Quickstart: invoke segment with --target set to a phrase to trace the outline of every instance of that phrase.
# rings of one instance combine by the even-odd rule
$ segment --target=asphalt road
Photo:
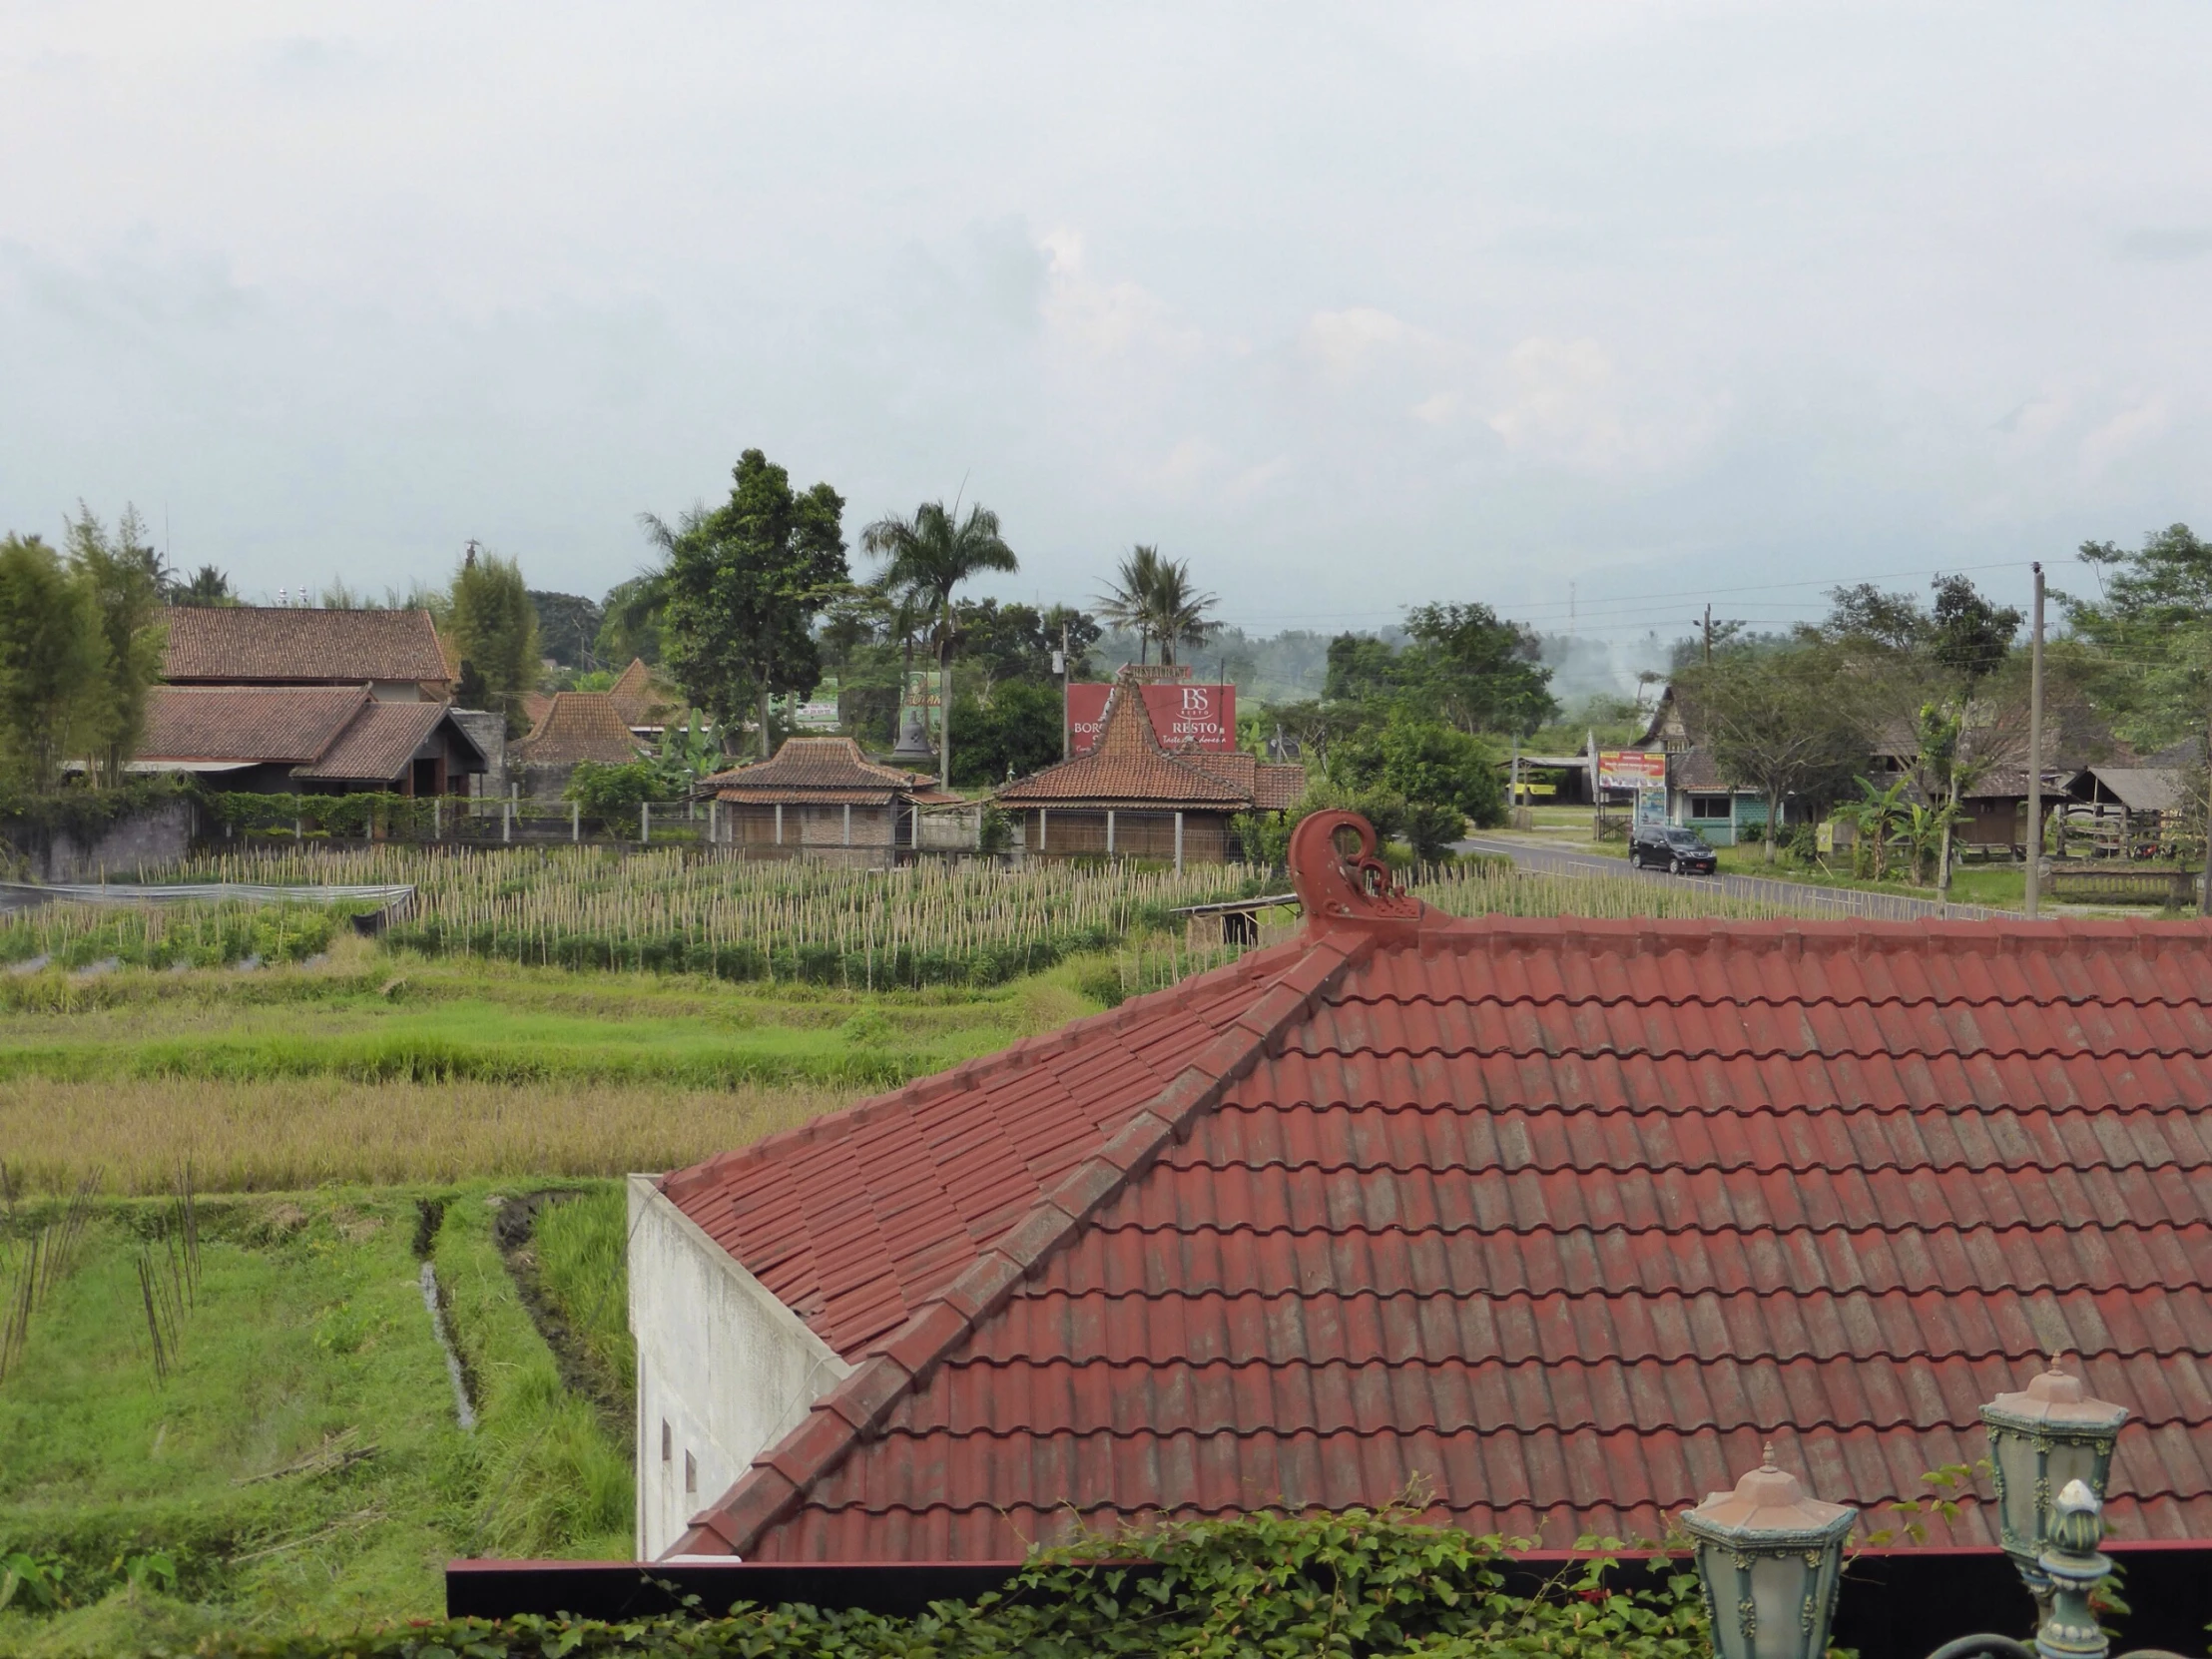
[[[1523,868],[1557,874],[1622,876],[1723,891],[1745,899],[1832,910],[1839,916],[1857,916],[1875,919],[1915,919],[1925,917],[1979,919],[2011,913],[1968,904],[1944,904],[1904,895],[1733,874],[1673,876],[1661,871],[1634,868],[1625,858],[1532,842],[1518,837],[1475,835],[1453,843],[1458,850],[1507,855]]]

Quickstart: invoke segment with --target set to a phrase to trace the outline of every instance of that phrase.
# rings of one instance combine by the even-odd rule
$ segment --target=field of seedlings
[[[306,961],[325,953],[336,929],[347,923],[325,906],[282,903],[265,906],[231,901],[213,904],[123,905],[58,902],[18,912],[0,923],[0,969],[19,976],[51,967],[83,974],[126,966],[177,971],[198,967]]]
[[[816,862],[751,860],[738,855],[559,847],[513,852],[384,846],[357,850],[269,850],[204,856],[178,872],[179,879],[351,884],[408,883],[417,888],[414,912],[387,935],[390,943],[435,955],[466,955],[551,967],[689,972],[731,980],[790,980],[862,989],[998,983],[1044,968],[1070,954],[1109,948],[1137,928],[1165,925],[1170,908],[1250,891],[1256,873],[1241,866],[1192,867],[1185,872],[1053,862],[1008,871],[979,861],[934,861],[886,871],[852,870]]]

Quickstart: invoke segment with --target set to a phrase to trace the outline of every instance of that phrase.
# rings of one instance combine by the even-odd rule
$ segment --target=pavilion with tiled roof
[[[2212,1538],[2212,933],[2201,921],[1864,922],[1450,918],[1392,890],[1364,822],[1329,813],[1302,822],[1290,853],[1308,929],[1286,944],[631,1190],[631,1298],[639,1361],[638,1518],[641,1553],[783,1562],[981,1562],[1145,1517],[1344,1509],[1423,1490],[1431,1519],[1565,1546],[1582,1533],[1645,1538],[1774,1449],[1814,1490],[1887,1524],[1886,1505],[1927,1495],[1924,1472],[1983,1455],[1977,1405],[2062,1354],[2095,1393],[2126,1406],[2105,1513],[2119,1539]],[[1924,1515],[1936,1543],[1994,1543],[1987,1485],[1962,1490],[1957,1521]]]
[[[868,761],[854,740],[846,736],[801,735],[786,739],[773,758],[704,779],[698,788],[719,803],[715,838],[747,846],[779,846],[802,850],[853,849],[880,854],[890,848],[913,845],[913,816],[918,807],[960,804],[961,798],[940,793],[928,778]]]
[[[1158,738],[1135,676],[1124,670],[1109,695],[1097,743],[1088,751],[1003,786],[994,796],[999,807],[1018,819],[1027,852],[1052,856],[1123,856],[1173,861],[1221,862],[1232,857],[1231,819],[1239,813],[1285,810],[1304,792],[1305,773],[1302,767],[1265,765],[1249,755],[1167,750]]]
[[[612,694],[565,691],[553,694],[528,736],[509,747],[510,763],[526,777],[525,793],[543,800],[561,797],[578,764],[623,765],[645,759],[649,752],[645,743],[633,734]]]

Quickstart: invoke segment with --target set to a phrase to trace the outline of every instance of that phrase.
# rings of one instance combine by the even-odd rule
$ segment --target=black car
[[[1717,870],[1717,852],[1694,830],[1669,826],[1643,826],[1633,831],[1629,853],[1631,863],[1640,867],[1663,867],[1674,873],[1712,874]]]

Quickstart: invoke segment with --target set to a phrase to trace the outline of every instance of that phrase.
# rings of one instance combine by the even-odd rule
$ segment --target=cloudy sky
[[[468,537],[521,558],[533,585],[597,594],[638,566],[636,515],[717,495],[747,445],[845,495],[849,525],[960,489],[998,509],[1024,564],[1008,596],[1081,599],[1133,539],[1188,558],[1231,618],[1255,629],[1379,625],[1425,598],[1482,598],[1549,628],[1674,633],[1697,605],[1762,620],[1806,613],[1828,581],[1971,568],[1998,593],[2024,592],[2024,561],[2184,519],[2212,525],[2212,135],[2200,92],[2212,14],[2202,3],[1303,5],[578,5],[5,0],[0,31],[0,527],[54,535],[79,497],[105,515],[134,500],[181,566],[217,562],[249,593],[339,577],[372,589],[444,576]]]

